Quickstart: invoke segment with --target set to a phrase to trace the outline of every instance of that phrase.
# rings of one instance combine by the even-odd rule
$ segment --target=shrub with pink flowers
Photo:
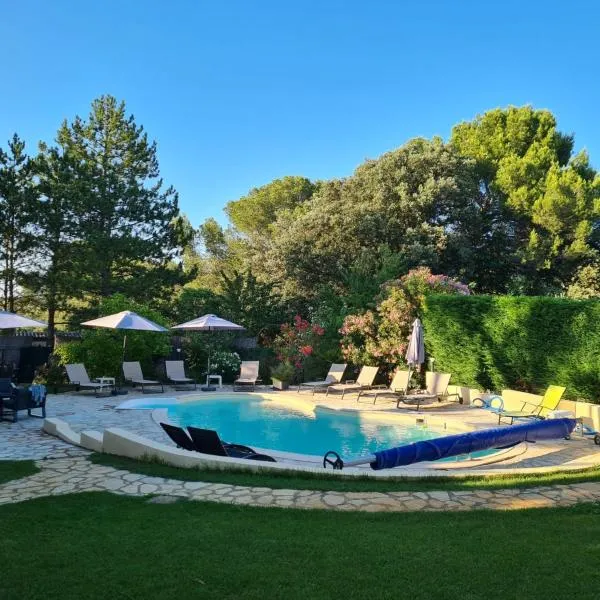
[[[403,362],[413,321],[418,316],[426,295],[444,293],[469,295],[471,292],[467,286],[444,275],[434,275],[427,267],[421,267],[411,271],[402,278],[386,282],[382,287],[382,293],[375,310],[356,315],[347,316],[340,330],[342,335],[341,348],[343,356],[353,364],[372,364],[390,368]]]
[[[317,324],[313,324],[303,318],[299,315],[295,315],[292,324],[282,324],[280,328],[280,332],[273,341],[273,347],[276,353],[277,360],[291,365],[298,370],[302,369],[305,359],[313,354],[315,344],[319,337],[324,334],[324,329]]]

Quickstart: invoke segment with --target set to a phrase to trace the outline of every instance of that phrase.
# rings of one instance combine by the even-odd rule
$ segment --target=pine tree
[[[125,104],[110,96],[103,96],[93,102],[87,121],[78,117],[70,124],[64,122],[58,132],[57,141],[78,166],[75,185],[79,192],[82,242],[81,253],[85,258],[87,275],[84,279],[86,290],[95,298],[106,297],[118,292],[139,300],[157,297],[182,279],[184,271],[173,261],[179,254],[177,228],[174,224],[179,211],[177,194],[171,186],[164,190],[156,154],[156,143],[149,141],[143,127],[137,125],[133,115],[127,116]]]
[[[32,160],[25,154],[25,143],[15,134],[8,144],[8,153],[0,149],[0,285],[2,295],[2,306],[4,310],[14,311],[21,277],[32,258],[32,251],[36,240],[32,230],[32,224],[36,194],[33,177]]]

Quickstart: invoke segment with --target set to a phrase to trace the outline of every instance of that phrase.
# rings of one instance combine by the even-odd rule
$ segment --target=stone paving
[[[0,504],[14,503],[41,497],[93,491],[104,491],[131,496],[152,496],[149,501],[165,503],[182,499],[224,503],[249,506],[288,507],[303,509],[319,509],[343,511],[383,512],[435,511],[461,511],[483,509],[504,510],[573,505],[582,502],[600,502],[600,482],[555,486],[542,486],[533,488],[496,490],[408,492],[344,492],[278,489],[178,480],[147,476],[92,463],[84,456],[36,461],[42,472],[0,485]]]
[[[159,502],[182,498],[249,505],[344,510],[381,511],[498,509],[511,509],[572,504],[587,501],[600,501],[600,483],[588,483],[518,490],[512,489],[491,491],[366,493],[319,492],[304,490],[286,490],[197,482],[186,482],[145,476],[93,464],[87,460],[88,451],[71,445],[41,431],[42,420],[24,416],[16,423],[0,422],[0,459],[34,459],[43,471],[30,477],[0,485],[0,503],[18,502],[36,497],[88,491],[110,490],[116,493],[140,496],[153,494]],[[120,427],[160,442],[167,442],[166,436],[151,418],[151,411],[117,411],[113,409],[123,398],[97,398],[88,395],[50,396],[47,408],[48,416],[63,419],[76,431]],[[565,464],[600,451],[589,440],[575,439],[568,442],[561,441],[531,445],[525,455],[486,468],[498,468]],[[455,407],[453,415],[473,425],[485,425],[484,419],[489,418],[484,412]],[[174,392],[166,392],[164,396],[174,396]],[[348,401],[348,408],[356,404]]]

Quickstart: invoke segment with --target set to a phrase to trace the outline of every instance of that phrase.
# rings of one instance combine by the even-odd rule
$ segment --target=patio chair
[[[80,363],[70,364],[65,365],[66,372],[71,385],[74,385],[78,388],[87,388],[94,391],[95,396],[99,396],[99,392],[103,392],[106,388],[110,393],[115,386],[111,383],[105,383],[107,382],[100,383],[91,381],[84,364]]]
[[[274,458],[268,455],[257,453],[251,448],[247,446],[236,444],[229,444],[222,441],[216,431],[198,428],[189,426],[187,429],[197,451],[209,455],[228,457],[271,462],[277,462]]]
[[[317,389],[322,389],[334,384],[342,382],[343,375],[348,364],[339,364],[333,363],[330,368],[328,373],[324,380],[300,383],[298,387],[298,392],[300,392],[302,387],[307,387],[312,389],[313,396]]]
[[[398,369],[395,374],[389,386],[385,385],[378,385],[372,386],[370,390],[360,390],[357,397],[357,403],[362,398],[373,398],[373,403],[374,405],[379,397],[393,397],[396,401],[406,396],[411,376],[411,371]]]
[[[539,405],[524,401],[520,411],[504,411],[502,410],[498,412],[498,423],[500,424],[502,419],[510,419],[510,424],[513,424],[515,418],[528,418],[545,419],[548,412],[555,410],[560,402],[566,388],[561,386],[550,385],[547,389]]]
[[[168,436],[176,445],[179,448],[190,451],[196,451],[196,448],[192,440],[186,431],[180,427],[161,422],[160,425]]]
[[[12,422],[17,422],[18,418],[18,411],[27,410],[29,416],[39,418],[46,418],[46,401],[47,395],[45,386],[37,384],[32,385],[27,389],[14,386],[10,379],[0,379],[0,420],[7,420],[7,415],[12,417]],[[40,409],[42,414],[38,415],[30,412],[35,409]]]
[[[184,361],[180,360],[178,361],[165,361],[166,373],[167,377],[174,385],[177,390],[178,384],[184,386],[193,384],[195,390],[197,385],[195,380],[186,376],[184,366]]]
[[[335,384],[327,387],[326,394],[327,396],[331,392],[335,393],[340,392],[342,393],[342,399],[346,392],[358,392],[362,390],[373,388],[373,383],[380,368],[372,366],[363,366],[356,380],[348,380],[342,384]]]
[[[240,376],[233,382],[233,391],[239,391],[243,389],[247,389],[249,386],[253,391],[255,390],[257,381],[259,381],[258,374],[259,376],[259,361],[242,361],[240,369]]]
[[[427,371],[426,374],[426,388],[428,396],[437,398],[438,402],[452,398],[456,398],[456,401],[462,403],[462,399],[458,393],[448,393],[448,386],[450,381],[451,375],[450,373],[444,373]]]
[[[132,362],[123,362],[123,372],[125,380],[131,381],[133,385],[141,385],[142,393],[146,393],[145,386],[160,386],[162,392],[164,392],[164,386],[160,381],[145,379],[143,375],[140,363],[137,360]]]

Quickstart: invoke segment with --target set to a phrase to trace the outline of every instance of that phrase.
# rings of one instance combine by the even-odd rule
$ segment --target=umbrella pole
[[[216,391],[216,387],[210,386],[210,381],[209,377],[210,373],[210,363],[211,349],[209,344],[209,347],[207,363],[206,385],[200,389],[203,391]],[[210,333],[210,328],[209,331]]]

